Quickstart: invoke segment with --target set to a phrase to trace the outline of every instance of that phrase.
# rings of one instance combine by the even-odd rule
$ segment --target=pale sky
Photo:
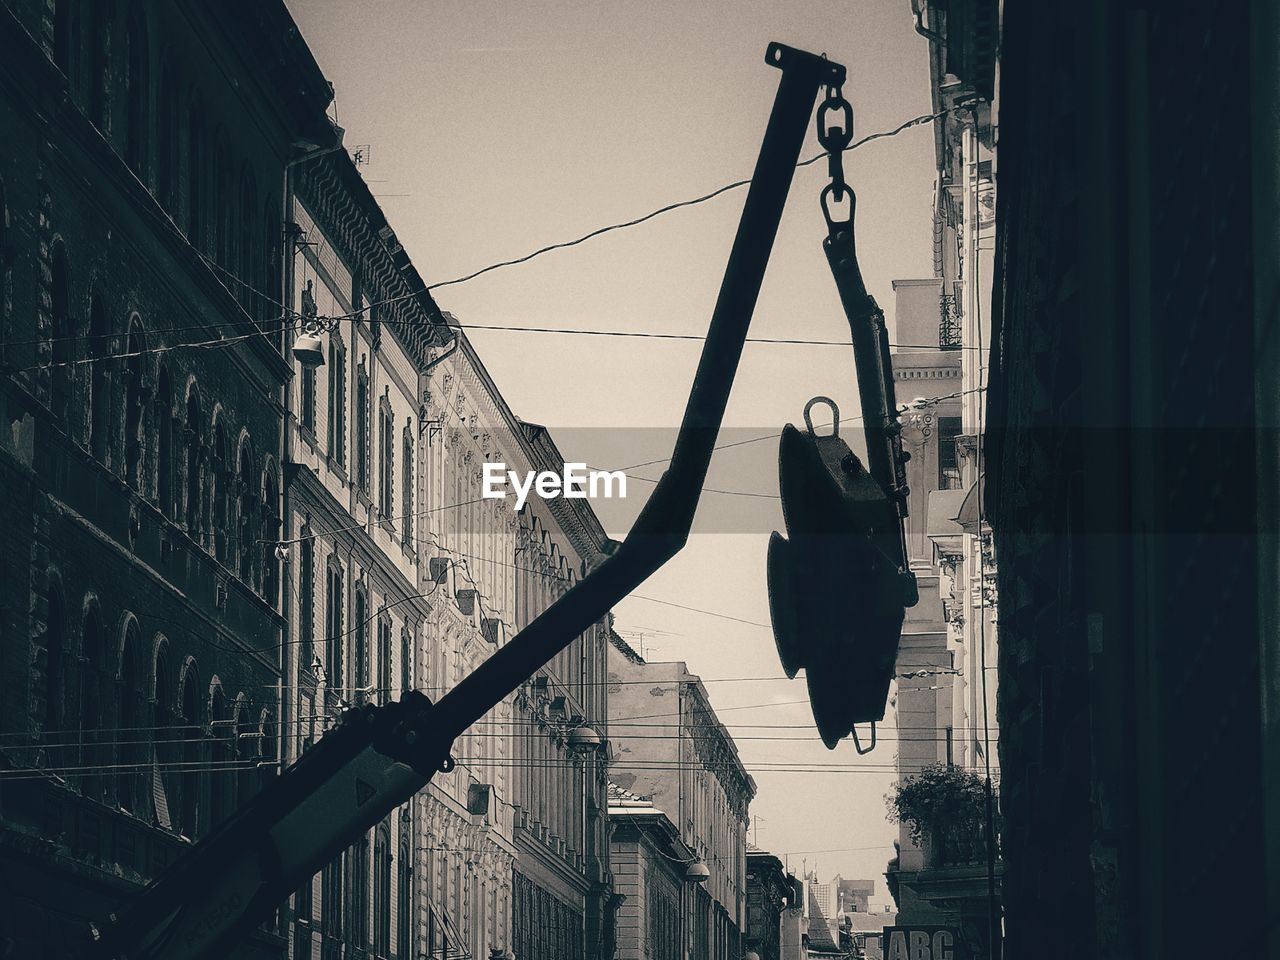
[[[698,194],[751,174],[779,75],[762,60],[771,39],[827,55],[847,65],[856,137],[887,129],[930,110],[926,42],[913,31],[909,0],[375,0],[289,0],[290,9],[337,95],[336,114],[349,146],[370,145],[365,175],[422,276],[433,284]],[[887,902],[883,873],[897,829],[884,820],[884,800],[893,782],[894,736],[889,730],[873,753],[859,758],[850,742],[827,752],[814,731],[803,681],[730,680],[782,676],[770,630],[632,597],[615,608],[621,632],[653,631],[644,642],[648,659],[682,659],[703,678],[761,791],[752,806],[759,846],[831,874],[876,880],[876,902]],[[743,190],[435,293],[437,301],[462,322],[703,334],[707,326],[745,194]],[[517,415],[549,427],[567,458],[621,467],[669,454],[670,432],[679,423],[701,344],[690,342],[479,331],[468,334]],[[892,314],[891,280],[931,275],[932,127],[922,126],[846,155],[846,176],[858,194],[857,232],[862,270],[875,297]],[[704,494],[695,533],[685,551],[637,591],[647,597],[768,624],[764,552],[769,527],[782,525],[775,500]],[[817,199],[827,167],[819,162],[796,175],[750,335],[818,339],[847,338],[848,332],[821,247],[824,226]],[[845,418],[857,412],[851,348],[756,344],[746,348],[726,417],[734,439],[777,432],[817,393],[835,397]],[[766,441],[717,454],[708,486],[776,495],[776,442]],[[652,485],[633,480],[628,503],[598,505],[611,534],[621,537]],[[768,771],[781,762],[820,772]],[[820,151],[812,134],[802,156]],[[634,472],[656,478],[658,466]]]

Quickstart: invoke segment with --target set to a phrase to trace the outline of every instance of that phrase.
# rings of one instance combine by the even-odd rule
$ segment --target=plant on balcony
[[[889,821],[908,825],[913,843],[930,851],[930,860],[938,863],[947,862],[982,836],[985,816],[985,798],[984,781],[978,774],[953,766],[935,764],[926,767],[916,774],[899,782],[893,793],[886,797]]]

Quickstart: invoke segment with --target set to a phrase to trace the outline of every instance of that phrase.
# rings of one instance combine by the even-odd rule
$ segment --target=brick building
[[[87,929],[248,797],[277,765],[281,639],[280,568],[273,546],[280,522],[282,394],[289,375],[275,302],[282,299],[281,217],[285,168],[297,145],[327,137],[328,88],[306,49],[291,39],[282,3],[236,3],[236,16],[217,15],[208,4],[13,0],[0,6],[0,266],[4,428],[0,435],[5,572],[0,619],[0,873],[23,884],[0,899],[0,941],[13,957],[54,956],[76,950]],[[243,956],[283,956],[284,943],[271,924],[240,951]]]

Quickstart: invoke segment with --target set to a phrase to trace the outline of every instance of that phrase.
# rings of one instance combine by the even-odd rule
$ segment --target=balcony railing
[[[939,309],[940,324],[939,329],[939,345],[942,350],[949,350],[960,349],[962,345],[962,326],[958,298],[953,295],[944,294],[940,296]]]

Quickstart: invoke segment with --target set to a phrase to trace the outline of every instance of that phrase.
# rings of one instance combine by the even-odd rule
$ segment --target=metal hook
[[[810,411],[815,404],[824,403],[832,410],[832,431],[831,436],[838,437],[840,419],[838,405],[831,399],[824,396],[819,396],[811,399],[805,406],[803,415],[808,432],[813,436],[817,436],[813,425]]]
[[[864,750],[857,732],[856,725],[851,731],[856,750],[859,755],[864,755],[872,751],[876,745],[876,725],[875,721],[871,721],[871,737],[869,745]]]

